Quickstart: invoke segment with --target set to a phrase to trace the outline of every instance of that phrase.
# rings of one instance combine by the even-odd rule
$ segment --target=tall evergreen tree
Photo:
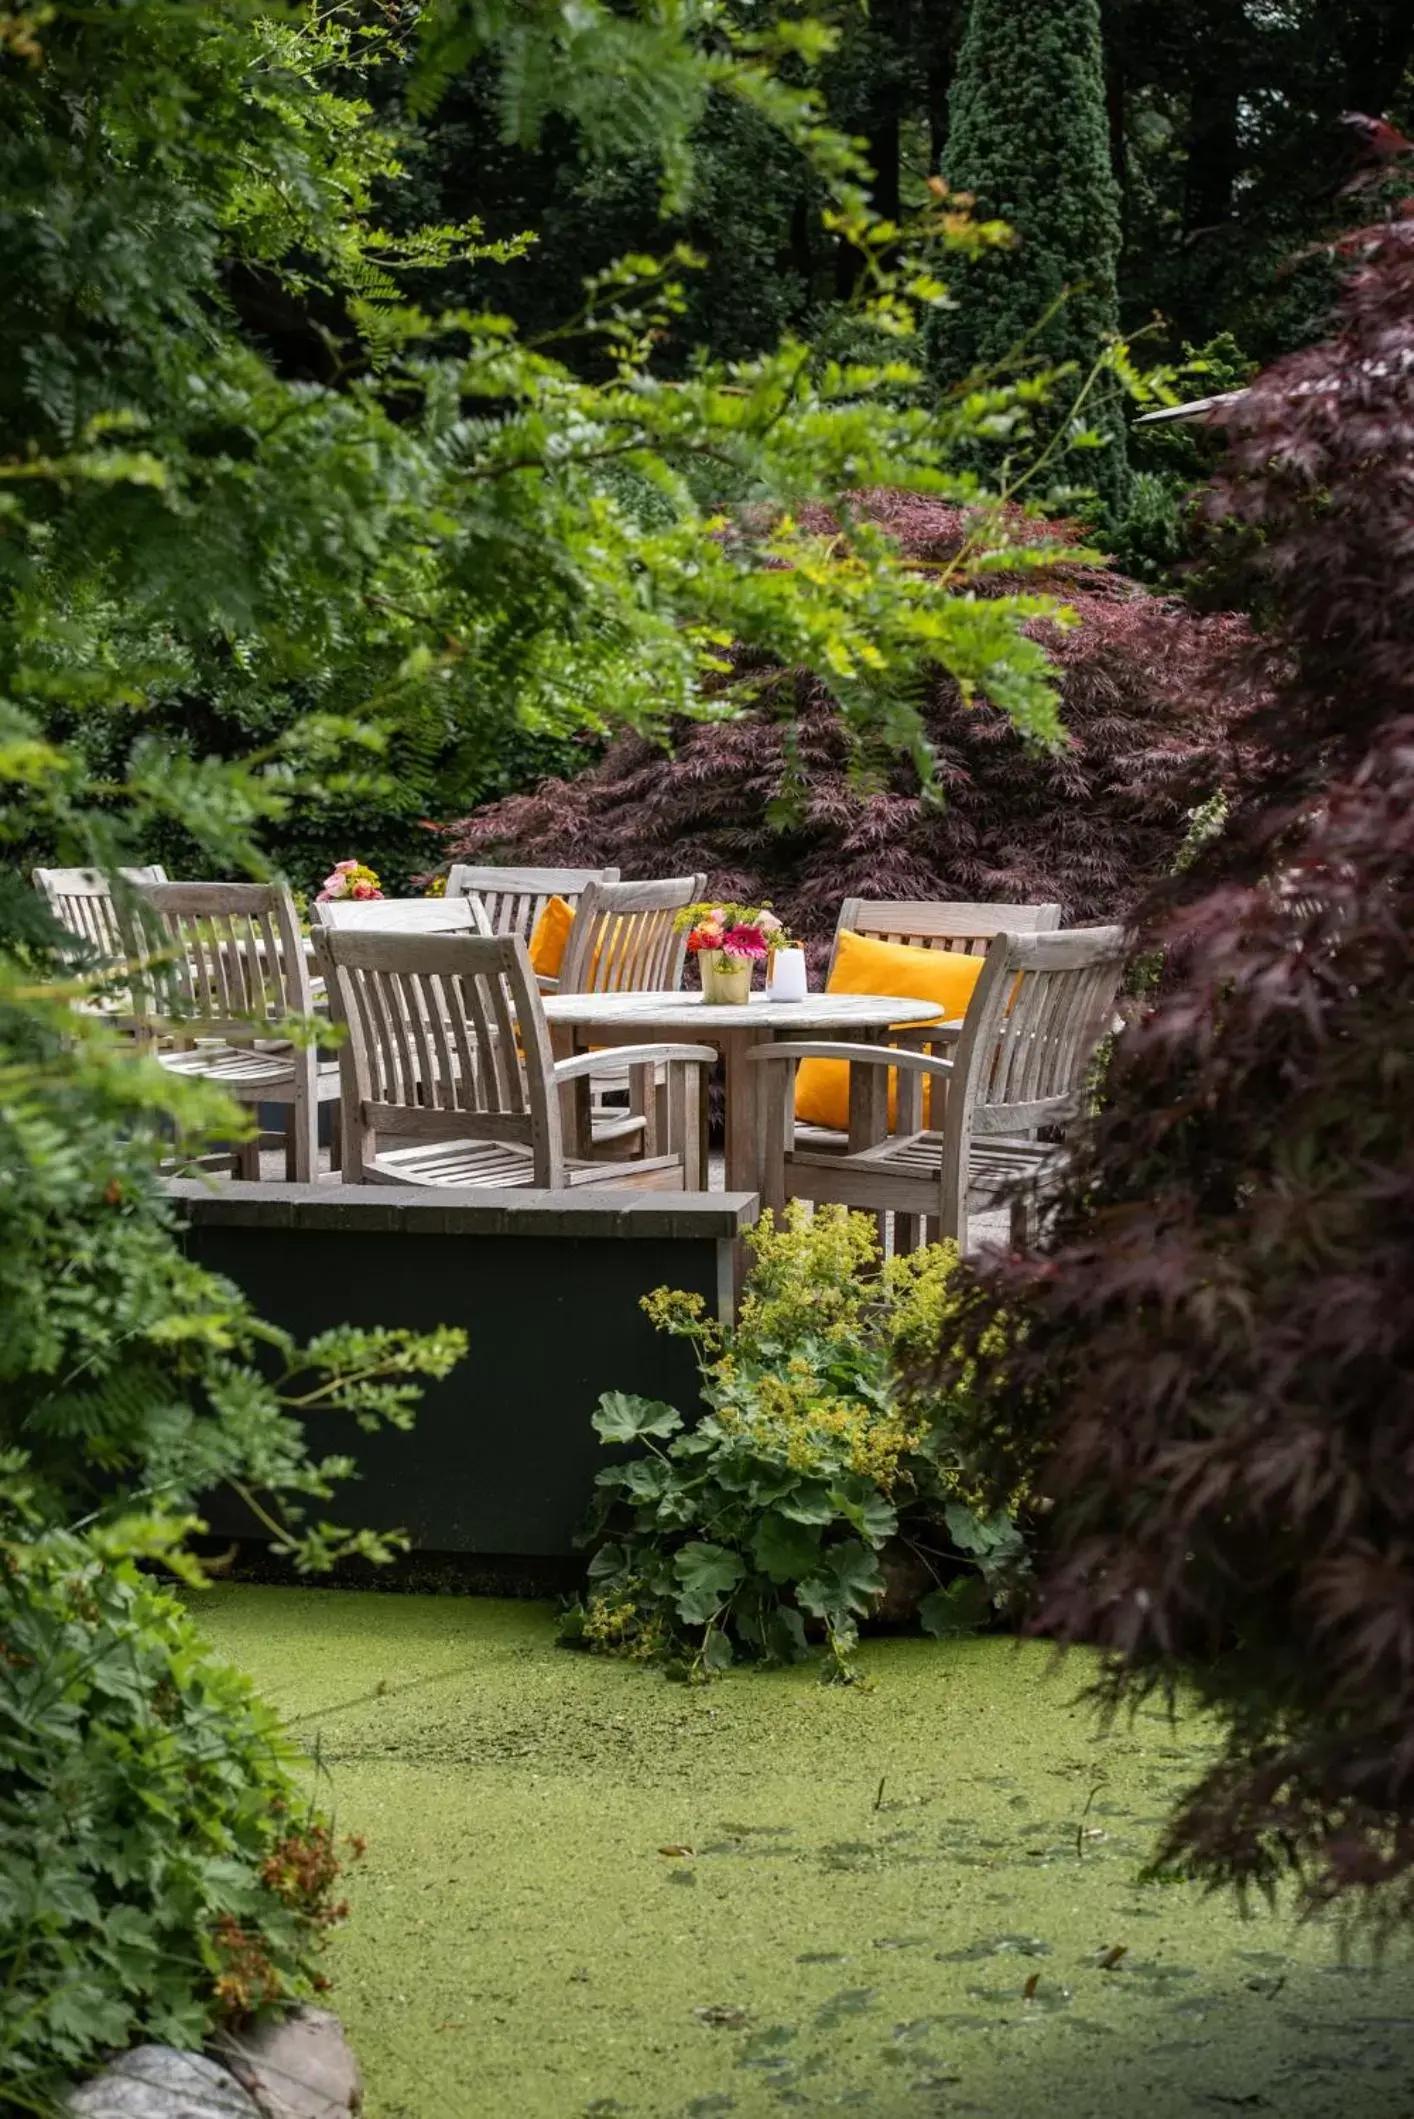
[[[952,92],[943,173],[951,188],[976,195],[979,213],[1008,222],[1016,244],[977,259],[952,278],[959,306],[941,318],[933,339],[933,366],[941,383],[956,383],[978,368],[1014,364],[1018,356],[1050,366],[1075,363],[1083,378],[1118,325],[1117,271],[1121,241],[1120,195],[1111,160],[1099,0],[972,0]],[[1123,428],[1112,398],[1084,408],[1108,442],[1085,472],[1112,506],[1121,499],[1125,483]],[[1062,383],[1054,394],[1056,408],[1068,406],[1076,392]]]

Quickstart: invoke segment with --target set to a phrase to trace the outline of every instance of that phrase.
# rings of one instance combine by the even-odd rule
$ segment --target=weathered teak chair
[[[875,901],[855,897],[842,901],[830,960],[833,968],[840,933],[846,931],[894,943],[984,956],[993,937],[1000,932],[1028,933],[1058,930],[1062,911],[1058,904],[1015,905],[992,902],[974,903],[943,901]]]
[[[703,898],[705,874],[631,883],[591,883],[584,888],[566,944],[557,985],[559,994],[676,991],[681,988],[686,957],[686,933],[675,928],[678,914]],[[618,1056],[601,1054],[597,1069],[565,1099],[566,1123],[571,1124],[581,1152],[621,1156],[637,1154],[645,1120],[630,1096],[626,1109],[627,1071]]]
[[[432,898],[387,898],[371,900],[315,900],[311,906],[312,926],[347,930],[404,933],[468,933],[489,935],[494,931],[479,900],[471,896]]]
[[[1021,905],[951,901],[878,901],[849,897],[842,903],[832,944],[829,970],[833,972],[841,933],[848,932],[889,943],[984,957],[993,937],[1002,932],[1032,933],[1057,930],[1062,912],[1058,904]],[[825,1152],[845,1150],[849,1134],[827,1126],[798,1122],[795,1131],[796,1144]],[[937,1050],[937,1038],[925,1028],[898,1033],[898,1041],[914,1050]]]
[[[109,960],[121,957],[125,947],[113,898],[111,877],[96,869],[73,867],[69,868],[38,868],[32,871],[33,886],[43,896],[55,918],[72,933],[89,943],[98,955]],[[119,874],[129,883],[137,885],[168,880],[161,864],[121,868]]]
[[[677,915],[702,899],[707,879],[701,873],[677,878],[625,883],[619,881],[586,884],[579,901],[559,974],[559,990],[562,994],[655,991],[676,991],[681,987],[686,957],[686,932],[676,929]]]
[[[312,1020],[314,1006],[303,938],[289,890],[271,883],[149,883],[140,889],[141,915],[127,949],[133,960],[134,1027],[144,1041],[172,1038],[181,1044],[155,1053],[160,1064],[175,1074],[211,1080],[242,1104],[287,1106],[286,1175],[300,1182],[314,1181],[318,1158],[318,1105],[338,1099],[338,1061],[320,1058],[313,1044],[294,1044],[281,1030],[292,1019]],[[259,1142],[251,1139],[234,1150],[233,1171],[238,1176],[260,1177]]]
[[[446,900],[469,896],[481,905],[492,933],[514,933],[529,942],[539,916],[551,898],[557,895],[575,908],[590,883],[617,883],[620,871],[616,866],[601,869],[537,867],[507,868],[457,863],[450,868],[446,885]]]
[[[1060,1127],[1079,1113],[1095,1052],[1113,1027],[1115,998],[1127,954],[1125,929],[1113,926],[1046,933],[1002,933],[993,938],[953,1056],[831,1042],[785,1042],[753,1048],[751,1059],[778,1071],[766,1107],[762,1203],[775,1207],[799,1197],[906,1217],[907,1243],[920,1220],[936,1219],[943,1236],[966,1248],[970,1212],[1009,1201],[1014,1241],[1024,1241],[1030,1211],[1063,1166],[1064,1148],[1034,1139],[1037,1129]],[[850,1110],[857,1124],[844,1154],[789,1142],[789,1078],[800,1060],[812,1057],[847,1059],[852,1065]],[[942,1131],[921,1127],[921,1083],[929,1075],[949,1083]],[[890,1069],[898,1071],[897,1131],[888,1134],[885,1090]]]
[[[559,1093],[562,1085],[587,1077],[599,1062],[596,1054],[553,1062],[541,997],[520,936],[409,936],[327,929],[317,938],[334,1020],[348,1027],[342,1051],[344,1180],[444,1186],[533,1186],[549,1189],[613,1183],[701,1190],[699,1105],[703,1072],[717,1057],[712,1046],[664,1044],[627,1048],[619,1055],[632,1075],[651,1085],[656,1068],[665,1073],[667,1118],[660,1138],[651,1087],[639,1087],[647,1133],[642,1158],[630,1165],[589,1161],[564,1152]]]

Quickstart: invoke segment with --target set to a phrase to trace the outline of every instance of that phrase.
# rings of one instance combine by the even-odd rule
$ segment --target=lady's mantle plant
[[[969,1501],[962,1468],[934,1405],[924,1420],[899,1387],[902,1370],[946,1336],[955,1250],[943,1244],[882,1264],[871,1218],[833,1207],[807,1214],[792,1204],[778,1228],[769,1213],[749,1239],[754,1259],[737,1326],[726,1331],[705,1317],[702,1296],[660,1289],[643,1303],[659,1328],[691,1340],[697,1348],[706,1412],[693,1428],[670,1405],[613,1392],[603,1396],[593,1422],[604,1443],[644,1448],[598,1474],[589,1595],[569,1616],[565,1638],[591,1648],[664,1661],[672,1675],[700,1677],[725,1669],[739,1654],[774,1664],[803,1659],[812,1628],[824,1635],[830,1677],[850,1677],[859,1621],[877,1610],[888,1586],[885,1568],[919,1584],[918,1616],[938,1636],[975,1624],[992,1601],[1004,1602],[1024,1556],[1021,1536],[1009,1512],[980,1515]]]

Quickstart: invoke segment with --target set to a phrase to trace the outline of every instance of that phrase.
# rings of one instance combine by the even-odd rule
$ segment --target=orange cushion
[[[575,917],[574,908],[562,897],[555,895],[548,900],[537,919],[528,944],[528,952],[532,968],[538,976],[558,977],[568,939]]]
[[[845,930],[839,936],[835,960],[825,989],[831,993],[876,994],[937,1001],[941,1020],[963,1017],[986,959],[956,951],[880,941]],[[849,1122],[849,1062],[811,1059],[803,1062],[797,1070],[795,1108],[797,1120],[846,1132]],[[894,1122],[896,1103],[896,1072],[889,1071],[889,1121]],[[929,1082],[924,1085],[924,1123],[929,1121]]]

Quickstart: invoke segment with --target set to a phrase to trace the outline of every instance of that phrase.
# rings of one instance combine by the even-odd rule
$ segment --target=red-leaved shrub
[[[1054,1503],[1051,1556],[1030,1620],[1036,1631],[1109,1650],[1101,1692],[1113,1704],[1187,1677],[1226,1730],[1222,1754],[1170,1820],[1164,1854],[1204,1879],[1267,1886],[1293,1871],[1314,1901],[1340,1893],[1375,1920],[1414,1913],[1414,208],[1354,243],[1338,335],[1269,371],[1229,417],[1230,455],[1210,497],[1209,515],[1248,531],[1255,603],[1275,613],[1268,640],[1240,650],[1214,681],[1272,684],[1271,700],[1236,732],[1256,763],[1224,827],[1191,869],[1145,907],[1142,940],[1167,945],[1169,968],[1149,1014],[1119,1041],[1102,1112],[1086,1134],[1046,1254],[982,1266],[973,1278],[967,1351],[1005,1320],[1004,1353],[982,1362],[974,1439],[1007,1485],[1021,1469]]]
[[[1068,747],[1057,756],[1027,746],[1001,711],[984,702],[964,704],[951,680],[937,671],[928,679],[927,714],[942,802],[922,801],[911,766],[893,762],[861,782],[842,722],[825,688],[800,672],[760,670],[761,698],[740,721],[676,726],[670,751],[635,736],[621,740],[586,774],[489,805],[446,829],[449,858],[560,865],[618,864],[628,878],[706,870],[712,893],[747,903],[768,898],[795,931],[823,949],[844,896],[1060,902],[1070,922],[1125,914],[1145,887],[1168,868],[1185,835],[1188,811],[1225,782],[1229,767],[1223,732],[1239,701],[1197,681],[1216,649],[1246,635],[1243,620],[1197,617],[1098,567],[1071,567],[1049,580],[1081,620],[1071,633],[1045,626],[1060,671]],[[952,506],[916,495],[874,493],[863,504],[919,562],[944,560],[958,548],[964,520]],[[827,531],[829,520],[806,513],[804,526]]]

